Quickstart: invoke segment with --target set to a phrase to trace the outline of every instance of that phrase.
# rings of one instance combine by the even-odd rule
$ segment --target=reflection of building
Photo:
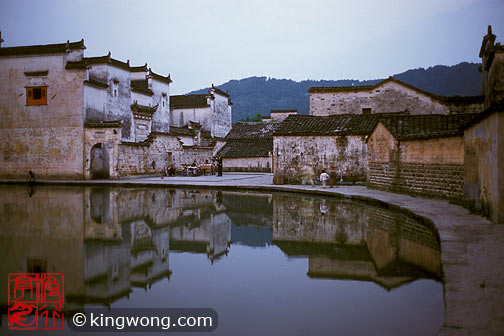
[[[309,260],[308,276],[317,277],[372,281],[388,289],[394,288],[418,278],[429,278],[440,279],[440,251],[436,236],[429,228],[407,216],[379,208],[341,201],[308,198],[301,199],[302,207],[298,204],[300,197],[274,195],[274,213],[273,240],[288,256],[308,256]]]
[[[169,261],[171,231],[178,229],[188,233],[198,232],[197,236],[206,241],[212,258],[227,252],[231,238],[230,221],[223,212],[222,195],[218,196],[216,192],[154,189],[64,188],[50,188],[0,187],[0,255],[4,261],[0,267],[0,282],[7,286],[8,273],[21,272],[54,272],[63,273],[65,277],[65,310],[81,309],[84,304],[96,304],[109,305],[120,298],[128,296],[133,287],[149,288],[155,283],[171,276]],[[6,292],[0,296],[0,305],[5,306],[7,301]]]
[[[231,236],[233,244],[236,244],[257,247],[271,245],[272,240],[273,207],[272,200],[273,198],[271,194],[257,194],[249,192],[245,195],[235,192],[223,192],[223,203],[226,208],[226,213],[232,221]]]
[[[231,221],[225,213],[217,213],[205,218],[195,215],[194,220],[182,226],[172,227],[170,233],[170,239],[171,250],[175,251],[199,253],[206,253],[208,257],[212,262],[221,256],[228,253],[231,242]]]

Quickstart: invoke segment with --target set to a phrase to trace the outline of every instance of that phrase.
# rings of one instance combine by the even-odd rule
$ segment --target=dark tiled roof
[[[130,71],[133,72],[146,72],[148,70],[147,63],[146,63],[142,66],[136,66],[130,67]]]
[[[95,86],[101,88],[107,88],[110,86],[106,83],[102,82],[95,79],[90,78],[89,80],[84,81],[84,83],[90,85]]]
[[[223,158],[237,158],[260,157],[268,157],[269,152],[273,151],[273,140],[255,140],[233,140],[226,143],[219,153]]]
[[[88,64],[106,64],[104,63],[110,64],[128,71],[130,70],[130,68],[129,59],[127,62],[123,62],[119,60],[112,58],[110,52],[109,53],[109,54],[104,56],[98,57],[88,57],[84,58],[84,61]]]
[[[464,127],[475,118],[478,114],[456,114],[452,115],[414,115],[388,116],[380,118],[380,121],[397,140],[413,140],[448,137],[463,135]]]
[[[297,110],[295,109],[289,110],[285,110],[286,109],[282,110],[271,110],[270,113],[297,113]]]
[[[85,122],[84,127],[87,128],[120,128],[121,126],[121,122],[120,120],[116,121],[101,121],[89,120]]]
[[[52,44],[44,45],[21,46],[17,47],[4,47],[0,48],[0,56],[24,55],[47,54],[65,53],[67,49],[73,50],[78,49],[86,49],[83,38],[81,41],[69,43],[71,42],[67,41],[67,43]]]
[[[146,80],[132,80],[131,83],[131,89],[136,92],[144,94],[151,96],[154,95],[153,91],[148,88],[148,81]]]
[[[278,129],[274,132],[274,136],[301,136],[322,135],[326,136],[341,135],[369,135],[374,128],[379,118],[379,114],[363,115],[354,115],[347,114],[343,115],[320,116],[304,115],[290,115],[283,121]]]
[[[191,95],[178,95],[170,96],[170,109],[191,108],[195,108],[208,107],[207,99],[208,95],[206,94],[195,94]]]
[[[170,75],[169,75],[166,77],[160,75],[153,72],[151,71],[153,70],[149,69],[149,75],[154,79],[168,84],[172,83],[172,81]]]
[[[170,134],[176,135],[189,136],[194,136],[194,130],[192,129],[190,129],[186,126],[180,127],[170,126]]]
[[[272,139],[274,131],[280,126],[280,122],[237,122],[232,128],[228,134],[225,138],[225,140],[242,139]]]
[[[213,83],[212,86],[210,90],[209,89],[209,94],[211,89],[215,90],[215,92],[225,97],[229,98],[231,96],[228,93],[223,91],[218,88],[215,87]]]
[[[87,64],[84,60],[80,60],[82,61],[67,61],[66,65],[65,66],[66,69],[77,69],[81,70],[86,69],[88,65]]]
[[[308,90],[309,93],[327,93],[346,92],[350,92],[371,91],[375,89],[388,82],[394,82],[400,85],[404,86],[417,92],[430,97],[442,103],[447,104],[474,104],[483,103],[485,97],[481,96],[471,96],[467,97],[459,96],[442,96],[436,95],[426,91],[420,89],[411,85],[398,80],[392,77],[390,77],[374,85],[352,86],[326,87],[313,87]]]
[[[131,110],[138,113],[151,115],[154,114],[158,107],[158,105],[152,106],[154,107],[142,105],[138,104],[135,100],[135,103],[131,105]]]
[[[496,112],[504,112],[504,99],[502,99],[496,103],[493,104],[482,112],[475,115],[473,119],[472,119],[466,124],[465,124],[463,128],[466,129],[477,123]]]

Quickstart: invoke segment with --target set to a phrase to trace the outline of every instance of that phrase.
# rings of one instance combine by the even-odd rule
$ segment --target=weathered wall
[[[91,150],[94,145],[102,143],[107,148],[108,156],[109,176],[112,178],[117,178],[119,174],[117,169],[119,160],[119,146],[121,139],[121,128],[85,128],[84,153],[85,160],[84,175],[85,179],[91,179]]]
[[[504,111],[500,111],[492,114],[466,130],[464,134],[465,154],[465,158],[464,195],[470,206],[475,210],[489,217],[495,223],[504,223],[504,134],[503,130],[504,126]]]
[[[239,171],[262,172],[271,172],[271,157],[253,157],[249,158],[223,158],[223,171]]]
[[[162,173],[165,166],[168,165],[168,153],[172,153],[172,158],[173,162],[177,167],[180,163],[180,156],[182,147],[176,137],[165,135],[157,135],[153,142],[141,143],[120,143],[119,148],[117,171],[120,176],[134,175],[139,174],[145,174]],[[154,168],[152,166],[152,161],[156,162]]]
[[[215,93],[215,99],[211,101],[212,110],[210,119],[211,133],[212,137],[219,137],[223,138],[228,134],[231,129],[232,125],[232,109],[230,104],[228,98]]]
[[[492,103],[496,103],[503,99],[504,99],[504,46],[499,46],[499,52],[495,52],[493,60],[491,65],[486,74],[486,81],[487,82],[483,81],[483,88],[485,96],[485,107],[490,107]]]
[[[185,125],[190,121],[199,122],[202,126],[202,130],[207,131],[211,131],[211,107],[197,108],[171,109],[171,125],[181,127]]]
[[[355,114],[362,114],[362,108],[371,108],[371,113],[378,113],[397,112],[407,110],[412,114],[449,114],[448,107],[428,96],[394,82],[386,82],[373,90],[359,91],[360,90],[328,93],[310,93],[310,114],[314,115]]]
[[[151,79],[151,88],[154,94],[152,97],[151,106],[159,105],[157,109],[153,116],[152,127],[152,131],[163,132],[169,132],[170,120],[170,106],[169,102],[170,92],[170,85],[167,83],[159,81],[155,79]]]
[[[443,197],[453,199],[462,199],[463,195],[464,153],[464,146],[462,136],[457,137],[397,142],[385,128],[380,123],[368,140],[367,147],[368,169],[368,186],[372,187],[433,197]]]
[[[39,177],[72,178],[83,178],[83,100],[82,96],[85,71],[81,70],[65,70],[65,55],[45,55],[43,56],[9,57],[0,57],[0,133],[0,175],[4,177],[25,177],[30,169]],[[26,105],[26,86],[47,86],[47,105],[31,106]],[[37,71],[48,71],[47,75],[39,76],[28,76],[24,73]]]
[[[122,126],[122,134],[123,140],[130,141],[135,141],[133,118],[130,106],[132,104],[131,97],[131,84],[129,71],[110,64],[94,64],[89,71],[89,77],[110,85],[106,89],[106,96],[103,109],[105,113],[105,120],[112,121],[121,120]],[[90,96],[86,101],[93,100]]]
[[[314,170],[315,176],[317,179],[323,169],[334,171],[346,181],[357,181],[366,179],[366,146],[364,136],[274,136],[273,144],[274,148],[273,153],[273,168],[274,178],[277,183],[295,183],[300,181],[302,177],[302,168],[306,165],[311,166]]]

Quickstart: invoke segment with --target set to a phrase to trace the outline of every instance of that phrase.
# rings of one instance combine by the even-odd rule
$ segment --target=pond
[[[2,312],[0,331],[8,330],[8,280],[11,273],[60,273],[64,275],[64,312],[84,311],[90,307],[125,308],[212,308],[218,313],[218,328],[211,335],[434,335],[443,323],[444,306],[439,244],[436,234],[427,226],[409,216],[372,205],[336,199],[284,193],[260,193],[204,190],[146,188],[48,187],[0,186],[0,297]],[[66,325],[63,334],[73,333]]]

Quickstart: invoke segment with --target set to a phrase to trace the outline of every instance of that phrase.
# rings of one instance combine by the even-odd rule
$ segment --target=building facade
[[[5,99],[0,100],[0,135],[4,140],[0,146],[0,177],[24,177],[31,170],[37,177],[82,179],[99,178],[117,178],[124,175],[162,172],[167,165],[181,165],[212,158],[214,137],[224,137],[230,129],[231,111],[229,95],[213,87],[209,91],[207,108],[201,115],[202,124],[188,117],[178,117],[176,123],[170,109],[170,90],[171,78],[154,73],[147,65],[137,66],[112,58],[110,54],[99,57],[85,57],[84,52],[86,48],[83,40],[78,42],[44,45],[0,48],[0,93]]]
[[[217,88],[212,85],[207,94],[180,95],[170,96],[170,113],[173,126],[183,126],[190,121],[201,124],[203,132],[209,132],[212,137],[222,138],[226,136],[230,130],[232,125],[231,121],[232,105],[229,94]]]
[[[465,113],[476,113],[481,111],[483,104],[483,96],[467,97],[444,97],[429,93],[391,77],[373,86],[327,87],[313,87],[308,90],[310,97],[310,115],[321,116],[339,114],[365,114],[406,112],[410,114],[442,114]]]

